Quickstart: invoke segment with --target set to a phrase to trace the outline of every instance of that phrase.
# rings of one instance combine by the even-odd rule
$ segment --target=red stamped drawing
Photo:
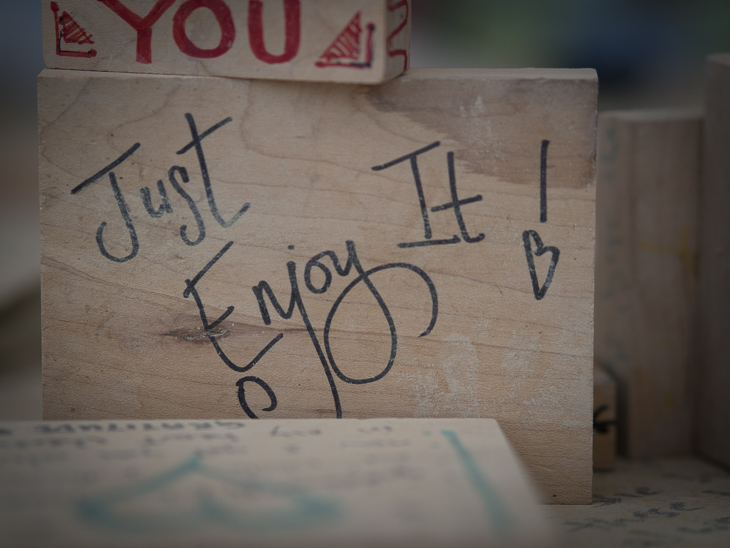
[[[56,53],[60,56],[81,57],[90,58],[95,57],[97,52],[93,49],[83,50],[65,49],[61,44],[70,45],[75,44],[80,45],[93,44],[92,35],[88,34],[85,29],[78,24],[68,12],[64,11],[59,15],[60,8],[56,2],[51,2],[50,7],[54,14],[56,43]]]
[[[372,37],[376,26],[371,23],[367,25],[367,34],[365,48],[365,59],[360,62],[363,30],[361,24],[361,12],[357,12],[346,26],[316,61],[315,66],[320,67],[346,67],[360,69],[371,68],[373,56]]]

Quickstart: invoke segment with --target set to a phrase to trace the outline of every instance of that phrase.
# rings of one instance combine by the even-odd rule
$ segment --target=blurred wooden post
[[[617,378],[619,390],[619,445],[630,457],[650,457],[690,453],[692,447],[693,381],[696,369],[694,346],[697,266],[696,257],[702,121],[699,112],[670,110],[638,110],[603,113],[599,118],[596,268],[596,358]]]
[[[699,393],[698,438],[699,448],[702,453],[730,467],[730,54],[710,56],[707,64],[704,172],[701,225],[701,248],[699,306],[699,353],[701,361],[701,380]]]

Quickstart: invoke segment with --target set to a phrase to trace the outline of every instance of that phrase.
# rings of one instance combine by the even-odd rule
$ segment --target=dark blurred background
[[[704,60],[707,54],[730,51],[730,0],[413,0],[413,33],[412,52],[413,66],[504,67],[533,67],[596,68],[601,86],[600,109],[696,104],[701,98]]]
[[[705,56],[711,53],[730,51],[730,0],[413,0],[412,67],[542,67],[595,68],[600,78],[599,109],[701,105]],[[0,0],[3,21],[0,33],[0,265],[0,419],[40,419],[40,258],[38,218],[36,112],[36,76],[43,68],[40,25],[42,4],[40,0]]]

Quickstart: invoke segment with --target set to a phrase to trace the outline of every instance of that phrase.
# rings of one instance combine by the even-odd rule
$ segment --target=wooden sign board
[[[727,394],[730,383],[730,347],[727,340],[730,332],[730,289],[728,285],[730,278],[730,141],[730,53],[708,57],[705,93],[705,109],[703,191],[701,200],[699,318],[698,340],[701,365],[697,429],[699,450],[704,454],[726,466],[730,466],[730,402]]]
[[[694,379],[697,370],[695,336],[697,265],[698,209],[701,169],[702,113],[693,109],[606,111],[599,116],[596,269],[596,358],[616,377],[620,392],[619,427],[620,444],[627,457],[642,458],[691,454],[693,441]]]
[[[47,70],[40,77],[40,151],[45,419],[257,417],[261,418],[378,417],[495,417],[536,478],[546,498],[555,502],[590,502],[593,332],[594,182],[596,79],[592,70],[417,70],[379,87]]]
[[[409,66],[411,9],[409,0],[43,0],[43,41],[45,64],[50,68],[123,72],[342,82],[373,84],[380,83],[403,73]]]
[[[231,420],[32,423],[0,422],[0,480],[3,486],[0,502],[0,542],[3,546],[84,547],[115,546],[163,547],[178,546],[234,547],[411,546],[552,546],[552,535],[534,492],[494,419],[394,419],[342,420],[313,419],[248,422]]]

